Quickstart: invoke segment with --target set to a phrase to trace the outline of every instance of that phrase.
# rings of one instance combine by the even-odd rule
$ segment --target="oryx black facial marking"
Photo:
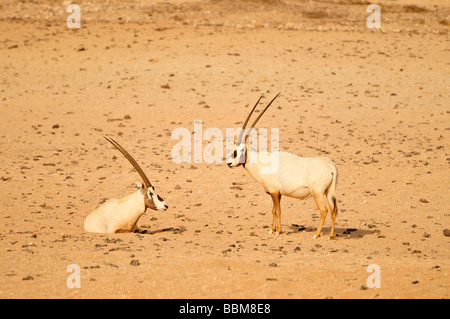
[[[247,159],[246,145],[251,131],[255,126],[259,120],[266,111],[274,101],[280,94],[279,92],[260,113],[254,121],[249,128],[249,132],[245,132],[246,126],[249,120],[259,103],[263,96],[260,97],[248,115],[246,119],[243,124],[240,134],[235,143],[235,148],[233,152],[227,160],[227,165],[231,168],[237,167],[241,165],[245,166]]]
[[[109,141],[112,145],[120,151],[134,167],[141,177],[143,181],[142,190],[144,195],[144,199],[145,207],[156,210],[166,210],[168,207],[162,198],[158,195],[156,193],[155,187],[151,184],[148,178],[145,174],[142,169],[137,163],[134,159],[121,145],[111,138],[105,137],[105,139]]]
[[[268,234],[278,235],[282,233],[281,222],[281,196],[302,199],[313,197],[321,213],[319,224],[313,238],[319,237],[329,208],[331,212],[331,225],[329,238],[335,238],[335,222],[337,214],[336,188],[338,172],[336,164],[330,159],[322,156],[316,157],[302,157],[291,153],[278,151],[270,153],[265,151],[253,149],[248,141],[248,134],[244,133],[247,122],[261,99],[261,97],[248,115],[238,139],[234,146],[234,151],[227,160],[227,165],[231,168],[241,165],[242,154],[246,154],[243,166],[251,176],[263,186],[265,192],[270,194],[273,202],[272,215],[272,226]],[[278,95],[276,95],[260,114],[250,127],[249,132],[253,129],[259,119]],[[276,170],[266,172],[267,163],[276,164]],[[250,160],[247,160],[247,152]]]
[[[133,166],[142,178],[143,182],[137,185],[137,191],[127,196],[120,199],[112,199],[105,202],[87,216],[84,222],[84,230],[88,232],[101,233],[116,233],[129,232],[142,233],[142,231],[137,224],[141,216],[146,212],[147,208],[165,211],[168,207],[160,196],[156,193],[155,189],[151,184],[149,180],[141,168],[130,154],[119,144],[111,138],[104,138],[121,152]]]

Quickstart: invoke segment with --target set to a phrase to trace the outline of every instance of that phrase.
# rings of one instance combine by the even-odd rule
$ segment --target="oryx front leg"
[[[324,201],[323,194],[314,193],[313,195],[318,208],[319,208],[320,212],[320,219],[318,227],[316,232],[313,238],[317,238],[320,237],[323,224],[327,214],[327,209],[326,205]]]
[[[276,230],[276,207],[274,202],[272,210],[273,218],[272,224],[271,228],[268,233],[271,234],[275,232]]]
[[[137,222],[136,222],[133,227],[132,227],[130,232],[135,233],[142,233],[143,231],[138,225],[137,227]]]
[[[271,234],[275,232],[275,235],[278,235],[282,233],[281,226],[281,209],[280,205],[281,195],[278,193],[270,193],[271,196],[273,201],[273,207],[272,212],[273,216],[273,220],[271,229],[269,230],[269,234]]]

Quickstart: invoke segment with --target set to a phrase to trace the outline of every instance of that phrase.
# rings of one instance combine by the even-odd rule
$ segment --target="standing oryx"
[[[335,223],[337,212],[336,197],[335,193],[338,174],[336,164],[326,157],[318,157],[308,158],[302,157],[286,152],[275,152],[271,153],[254,150],[248,143],[248,134],[243,137],[246,126],[252,114],[262,97],[260,97],[244,122],[241,132],[234,147],[234,151],[227,160],[227,165],[231,168],[241,165],[248,171],[253,178],[261,184],[266,192],[271,195],[273,202],[273,222],[269,233],[275,232],[276,235],[282,233],[281,226],[281,214],[280,201],[282,195],[302,199],[308,198],[312,195],[321,213],[319,225],[313,238],[319,238],[327,212],[326,200],[331,211],[332,223],[329,237],[334,238]],[[257,122],[279,94],[278,93],[259,115],[250,127],[250,132]],[[267,172],[267,163],[275,161],[277,165],[276,171]]]
[[[113,199],[109,200],[95,210],[86,217],[84,224],[85,231],[89,232],[108,233],[131,232],[141,232],[137,224],[139,219],[145,212],[147,208],[158,210],[165,211],[168,207],[162,198],[156,193],[155,189],[151,184],[148,178],[134,159],[124,148],[111,138],[104,137],[124,155],[133,166],[142,178],[143,183],[138,186],[138,191],[121,199]]]

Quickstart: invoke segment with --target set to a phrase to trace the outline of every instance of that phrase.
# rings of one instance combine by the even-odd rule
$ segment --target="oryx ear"
[[[144,192],[144,187],[145,187],[143,183],[137,182],[135,182],[135,185],[138,190],[142,193]]]

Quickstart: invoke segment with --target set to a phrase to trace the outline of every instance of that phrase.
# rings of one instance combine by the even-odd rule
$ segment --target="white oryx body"
[[[136,225],[140,217],[146,212],[144,187],[141,187],[138,191],[121,199],[112,199],[108,200],[87,216],[84,223],[84,229],[88,232],[106,233],[129,232],[141,232],[141,229]],[[161,202],[156,199],[155,203],[158,210],[166,210],[165,202]]]
[[[253,163],[250,161],[245,164],[245,168],[253,178],[261,184],[267,193],[279,192],[282,195],[299,199],[306,199],[312,196],[313,192],[320,193],[325,193],[333,181],[334,176],[337,176],[337,169],[335,163],[326,157],[302,157],[290,153],[284,152],[269,153],[259,151],[258,156],[270,159],[278,156],[278,170],[272,174],[265,174],[262,169],[267,165],[265,160]]]
[[[110,199],[104,203],[86,217],[84,224],[84,228],[86,232],[107,233],[130,232],[141,232],[140,228],[136,225],[138,221],[148,208],[158,210],[165,211],[168,207],[164,201],[156,192],[154,187],[152,186],[147,177],[139,166],[127,151],[111,138],[105,138],[111,143],[127,158],[141,176],[144,182],[141,185],[137,183],[138,191],[121,199]]]
[[[231,168],[242,165],[249,173],[252,177],[262,185],[266,193],[271,195],[273,202],[273,222],[269,233],[275,233],[277,235],[282,233],[281,226],[281,212],[280,201],[282,195],[294,198],[303,199],[313,196],[320,211],[321,215],[318,228],[314,236],[316,238],[320,236],[321,231],[327,212],[327,203],[331,211],[332,219],[332,224],[330,232],[330,238],[334,237],[335,220],[337,213],[336,198],[337,170],[336,163],[325,157],[303,157],[285,152],[277,152],[271,153],[255,150],[249,146],[247,139],[242,139],[243,134],[242,132],[235,144],[235,149],[233,153],[227,160],[227,165]],[[250,127],[250,131],[260,118],[278,95],[272,100],[260,114]],[[242,128],[243,133],[249,119],[259,102],[260,98],[248,116]]]

